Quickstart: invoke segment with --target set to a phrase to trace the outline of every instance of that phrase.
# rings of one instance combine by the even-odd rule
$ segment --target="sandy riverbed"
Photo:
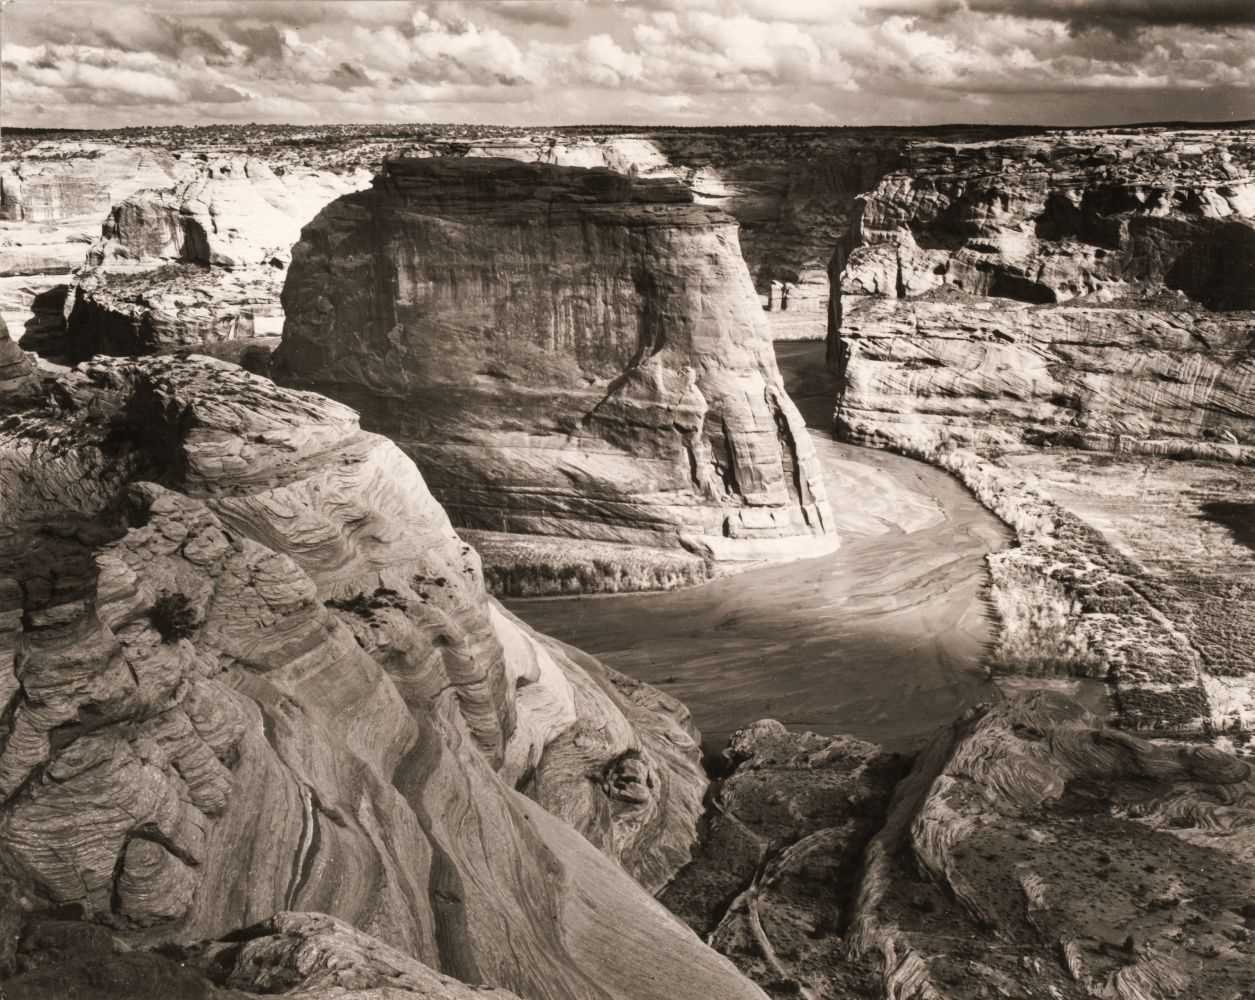
[[[709,745],[718,746],[736,727],[770,716],[798,728],[848,733],[897,747],[910,746],[973,703],[997,696],[979,662],[993,631],[982,596],[985,553],[1009,543],[1010,533],[946,473],[908,458],[833,442],[823,425],[832,399],[814,365],[822,365],[823,344],[779,345],[778,354],[792,393],[811,426],[843,544],[837,552],[820,558],[756,569],[684,591],[622,596],[511,601],[509,607],[536,628],[596,655],[623,672],[660,686],[688,704]]]

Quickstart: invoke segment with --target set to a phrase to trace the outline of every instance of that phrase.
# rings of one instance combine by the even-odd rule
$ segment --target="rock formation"
[[[30,335],[30,345],[42,353],[74,364],[97,355],[138,356],[182,349],[217,351],[233,345],[243,351],[249,344],[263,343],[274,348],[282,328],[282,314],[278,301],[283,279],[282,267],[266,265],[236,268],[207,267],[199,264],[177,263],[137,272],[95,268],[82,273],[70,290],[62,307],[63,327],[50,335]]]
[[[1209,747],[1149,743],[1099,725],[1074,702],[1045,692],[973,713],[939,736],[895,794],[887,823],[868,848],[855,918],[846,937],[850,954],[877,967],[887,996],[903,997],[1047,996],[1069,998],[1236,997],[1255,980],[1255,947],[1250,934],[1255,871],[1250,862],[1255,832],[1255,787],[1249,762]]]
[[[173,186],[141,190],[112,206],[104,223],[102,237],[89,256],[92,263],[174,261],[232,267],[286,260],[303,227],[329,200],[363,185],[369,178],[363,174],[340,175],[322,171],[273,168],[259,159],[248,157],[207,159],[190,177]]]
[[[4,982],[5,994],[13,1000],[49,1000],[54,997],[90,997],[94,1000],[202,1000],[246,1000],[277,995],[308,1000],[327,1000],[348,996],[378,1000],[519,1000],[516,994],[484,987],[470,987],[432,970],[408,956],[325,914],[282,912],[259,925],[241,929],[228,939],[182,947],[167,945],[155,951],[137,950],[103,928],[65,920],[36,920],[24,931],[15,961],[20,973]]]
[[[841,308],[833,311],[830,359],[845,384],[837,415],[844,431],[856,440],[933,443],[944,437],[971,442],[1063,441],[1093,447],[1222,457],[1214,443],[1255,443],[1255,372],[1246,343],[1255,305],[1255,144],[1242,133],[1139,130],[1044,135],[991,143],[912,145],[903,168],[889,174],[862,200],[851,247],[839,246],[832,263],[833,281],[841,283]]]
[[[687,714],[678,703],[524,627],[485,594],[477,555],[455,535],[411,462],[389,441],[359,429],[355,413],[319,396],[286,390],[212,358],[163,356],[137,361],[101,360],[68,373],[53,384],[53,405],[10,418],[0,432],[0,697],[0,888],[16,913],[75,912],[131,945],[216,939],[287,910],[321,910],[446,974],[537,998],[672,997],[678,991],[737,997],[762,997],[632,881],[656,890],[688,859],[705,783]]]
[[[861,861],[865,847],[882,826],[892,792],[910,762],[858,739],[789,732],[778,722],[766,719],[736,733],[721,759],[733,770],[714,788],[700,849],[659,898],[763,987],[780,993],[820,997],[877,995],[875,978],[845,959],[840,935],[852,918]]]
[[[48,328],[37,315],[32,322],[40,353],[73,362],[101,354],[132,356],[201,347],[238,356],[247,341],[278,335],[283,323],[279,299],[283,272],[301,228],[328,201],[363,184],[366,175],[269,166],[258,159],[219,156],[183,162],[177,183],[136,191],[112,206],[103,225],[103,232],[85,256],[90,267],[80,270],[69,288],[61,325]]]
[[[840,129],[677,129],[611,134],[559,129],[484,138],[468,144],[468,156],[498,156],[570,166],[603,167],[633,176],[677,179],[691,189],[698,203],[724,209],[739,222],[741,249],[762,302],[772,339],[824,339],[829,303],[828,261],[833,247],[850,227],[856,198],[901,162],[904,136],[891,130],[869,130],[855,135]],[[438,156],[442,146],[433,143],[430,148]]]
[[[0,170],[0,220],[57,223],[77,219],[100,219],[114,203],[143,187],[162,186],[171,182],[179,170],[179,164],[171,150],[122,146],[106,141],[49,139],[6,159],[5,167]]]
[[[901,779],[904,761],[857,740],[788,733],[777,723],[761,722],[737,734],[728,752],[733,769],[715,793],[701,849],[662,897],[773,995],[811,998],[884,996],[907,1000],[976,1000],[990,996],[1063,1000],[1241,997],[1255,977],[1255,865],[1255,781],[1249,761],[1211,747],[1177,743],[1154,744],[1103,726],[1074,702],[1055,693],[1039,692],[975,709],[937,734]]]
[[[35,403],[42,394],[39,378],[34,360],[12,340],[4,320],[0,317],[0,414],[26,408]]]
[[[391,161],[372,189],[342,198],[326,208],[302,234],[284,290],[285,336],[275,362],[285,378],[349,402],[416,459],[433,490],[459,527],[686,550],[709,561],[809,554],[836,545],[821,479],[802,421],[782,388],[759,305],[737,248],[735,223],[723,214],[694,205],[690,193],[674,182],[633,179],[607,171],[542,166],[495,159]]]
[[[83,265],[91,243],[99,236],[101,223],[111,205],[145,186],[171,185],[182,167],[176,150],[119,146],[114,135],[92,139],[47,139],[23,149],[6,133],[4,161],[0,166],[0,314],[19,337],[27,323],[34,297],[67,280],[73,270]]]

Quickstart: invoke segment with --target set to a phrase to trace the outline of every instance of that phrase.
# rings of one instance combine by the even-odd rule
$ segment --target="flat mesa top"
[[[386,158],[372,191],[386,196],[399,194],[410,207],[424,206],[467,213],[495,212],[510,217],[545,214],[573,210],[580,214],[626,222],[648,221],[668,225],[733,225],[733,218],[721,210],[695,204],[693,193],[678,178],[628,176],[603,167],[587,168],[491,157]]]

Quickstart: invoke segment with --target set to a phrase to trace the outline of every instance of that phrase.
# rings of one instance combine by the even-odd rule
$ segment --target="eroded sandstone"
[[[391,161],[371,189],[335,201],[303,232],[284,290],[285,338],[275,361],[284,378],[348,401],[413,457],[457,525],[484,531],[564,537],[689,552],[711,562],[812,554],[836,545],[822,482],[802,421],[782,388],[760,306],[737,248],[735,223],[718,211],[696,206],[689,192],[674,182],[492,159]]]
[[[524,627],[486,595],[476,554],[457,538],[414,467],[391,442],[360,430],[354,412],[315,395],[280,389],[221,361],[167,357],[97,361],[57,380],[54,408],[26,412],[5,425],[0,453],[1,564],[0,670],[6,707],[0,754],[0,853],[9,890],[24,911],[72,909],[130,943],[211,940],[289,909],[323,911],[451,976],[536,997],[670,997],[679,983],[733,997],[760,996],[633,883],[657,889],[687,860],[705,784],[687,714],[676,702]]]
[[[920,142],[909,147],[906,162],[862,198],[851,239],[834,253],[832,275],[843,293],[831,327],[830,361],[845,380],[837,415],[842,430],[858,440],[872,441],[1038,443],[1055,439],[1088,447],[1232,458],[1222,446],[1250,443],[1254,376],[1247,344],[1255,298],[1255,146],[1243,131],[1101,130],[952,145]]]

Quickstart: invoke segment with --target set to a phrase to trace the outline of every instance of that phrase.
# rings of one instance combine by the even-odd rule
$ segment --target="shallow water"
[[[720,747],[732,731],[759,718],[773,717],[795,728],[860,736],[894,748],[909,748],[972,704],[998,697],[979,661],[994,631],[982,596],[985,554],[1008,543],[1009,531],[947,474],[922,462],[832,441],[826,428],[812,430],[842,544],[835,553],[814,559],[757,568],[690,589],[666,593],[510,601],[510,609],[538,629],[595,654],[620,671],[662,687],[688,705],[709,746]],[[795,400],[811,423],[826,422],[831,397],[815,366],[822,370],[823,344],[781,345],[778,355]]]

